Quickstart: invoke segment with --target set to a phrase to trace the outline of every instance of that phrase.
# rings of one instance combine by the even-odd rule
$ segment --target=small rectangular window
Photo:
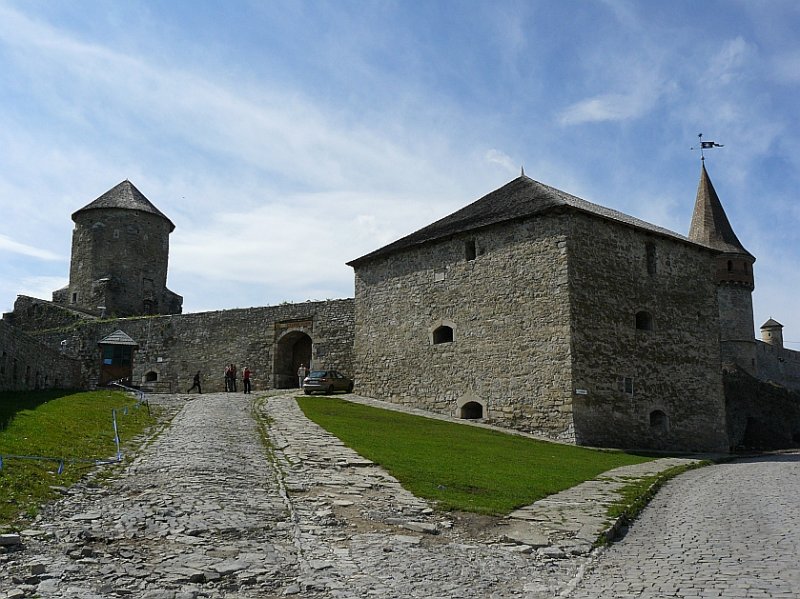
[[[647,271],[648,275],[655,275],[657,270],[657,259],[656,248],[655,243],[651,242],[647,242],[645,246],[646,250],[646,263]]]
[[[475,260],[477,255],[477,249],[475,239],[465,241],[465,260],[470,261]]]
[[[631,377],[620,376],[617,381],[618,383],[618,392],[633,396],[634,394],[634,379]]]

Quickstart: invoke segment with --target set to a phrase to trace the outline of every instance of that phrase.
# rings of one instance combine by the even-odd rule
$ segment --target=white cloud
[[[486,161],[491,164],[496,164],[500,166],[505,170],[512,174],[517,171],[517,166],[511,157],[499,150],[491,149],[486,152],[485,157]]]
[[[564,110],[560,116],[560,122],[565,125],[575,125],[590,122],[613,121],[625,120],[639,117],[643,112],[643,107],[636,96],[617,94],[605,94],[577,102]]]
[[[0,234],[0,252],[4,251],[40,259],[40,260],[57,261],[64,260],[63,256],[57,254],[50,251],[41,249],[15,241],[6,235]]]
[[[204,225],[189,232],[175,231],[171,245],[171,277],[216,280],[220,286],[259,282],[272,297],[263,298],[262,302],[273,303],[283,298],[325,298],[345,295],[352,296],[353,270],[345,264],[441,217],[432,202],[425,198],[389,197],[378,198],[370,194],[337,192],[333,193],[303,194],[283,198],[281,202],[241,212],[234,209],[213,215]],[[188,303],[196,303],[195,298],[187,298]]]
[[[638,119],[649,113],[656,105],[670,85],[668,81],[659,76],[660,65],[658,59],[637,60],[629,57],[625,57],[604,67],[614,71],[610,82],[606,84],[612,91],[595,94],[591,97],[575,102],[560,112],[558,119],[562,125],[579,125],[585,123],[613,121],[624,121]]]
[[[740,36],[725,42],[720,49],[711,59],[706,75],[706,82],[711,85],[729,85],[747,73],[745,67],[756,54],[755,48]]]
[[[39,97],[64,105],[62,117],[98,129],[106,129],[132,146],[151,131],[175,136],[196,149],[225,156],[234,161],[300,181],[330,188],[344,185],[369,187],[379,177],[382,187],[408,188],[408,172],[425,173],[415,181],[442,181],[436,170],[413,149],[395,143],[380,131],[393,129],[402,130],[402,125],[388,121],[370,127],[352,122],[337,110],[313,103],[299,90],[262,86],[256,82],[215,80],[213,73],[202,75],[185,70],[156,65],[102,46],[78,41],[48,25],[33,21],[10,9],[0,9],[0,38],[18,52],[17,61],[39,74],[29,83],[39,88]],[[418,147],[442,147],[425,137],[436,137],[436,132],[415,131]],[[61,88],[71,89],[71,97],[63,97]]]

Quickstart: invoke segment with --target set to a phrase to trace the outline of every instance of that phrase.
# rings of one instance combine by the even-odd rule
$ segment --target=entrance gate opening
[[[274,375],[273,384],[274,388],[295,388],[299,387],[297,372],[302,363],[309,369],[312,355],[312,338],[302,331],[290,331],[281,337],[276,345],[274,367]]]

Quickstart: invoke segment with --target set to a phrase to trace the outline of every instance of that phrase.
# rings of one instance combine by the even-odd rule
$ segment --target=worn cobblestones
[[[303,416],[291,394],[254,399],[249,396],[213,392],[202,396],[152,395],[175,418],[138,452],[138,457],[105,484],[90,478],[64,493],[23,534],[23,549],[0,554],[0,598],[54,598],[137,597],[159,599],[304,597],[326,599],[425,597],[487,598],[602,597],[792,597],[800,595],[800,583],[792,565],[799,548],[797,453],[695,470],[669,483],[621,542],[607,550],[581,556],[592,536],[606,526],[603,504],[627,475],[642,476],[673,464],[666,459],[643,467],[643,472],[613,473],[546,499],[504,520],[436,512],[427,502],[408,493],[387,472],[356,454]],[[513,540],[512,529],[525,533]]]
[[[373,597],[550,597],[576,574],[577,563],[521,551],[518,545],[478,537],[458,521],[433,511],[426,502],[411,495],[383,470],[360,457],[304,417],[290,395],[255,401],[256,408],[269,420],[269,449],[265,449],[251,399],[242,395],[219,393],[196,396],[153,396],[179,410],[171,425],[147,445],[130,465],[106,485],[83,482],[49,507],[23,536],[25,549],[0,555],[0,597],[140,597],[148,599],[235,598],[296,596],[328,598]]]
[[[790,453],[745,459],[688,472],[665,485],[623,539],[598,555],[591,568],[569,596],[574,599],[618,597],[635,597],[644,599],[724,597],[728,599],[800,597],[800,571],[797,567],[797,556],[800,552],[800,454]]]

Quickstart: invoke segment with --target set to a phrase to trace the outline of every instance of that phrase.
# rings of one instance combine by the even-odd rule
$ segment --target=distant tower
[[[182,297],[168,290],[166,286],[169,245],[169,235],[175,228],[174,224],[151,203],[130,181],[125,180],[73,214],[75,225],[73,232],[69,285],[53,293],[53,302],[94,314],[120,317],[153,314],[180,314],[182,309]]]
[[[771,345],[777,349],[783,349],[783,332],[782,334],[783,325],[771,318],[760,327],[762,339],[763,342]]]
[[[716,260],[715,274],[719,307],[721,351],[723,362],[736,364],[751,374],[755,374],[756,347],[752,303],[752,292],[754,288],[753,265],[756,259],[741,244],[731,226],[703,163],[689,235],[691,240],[719,251]]]

